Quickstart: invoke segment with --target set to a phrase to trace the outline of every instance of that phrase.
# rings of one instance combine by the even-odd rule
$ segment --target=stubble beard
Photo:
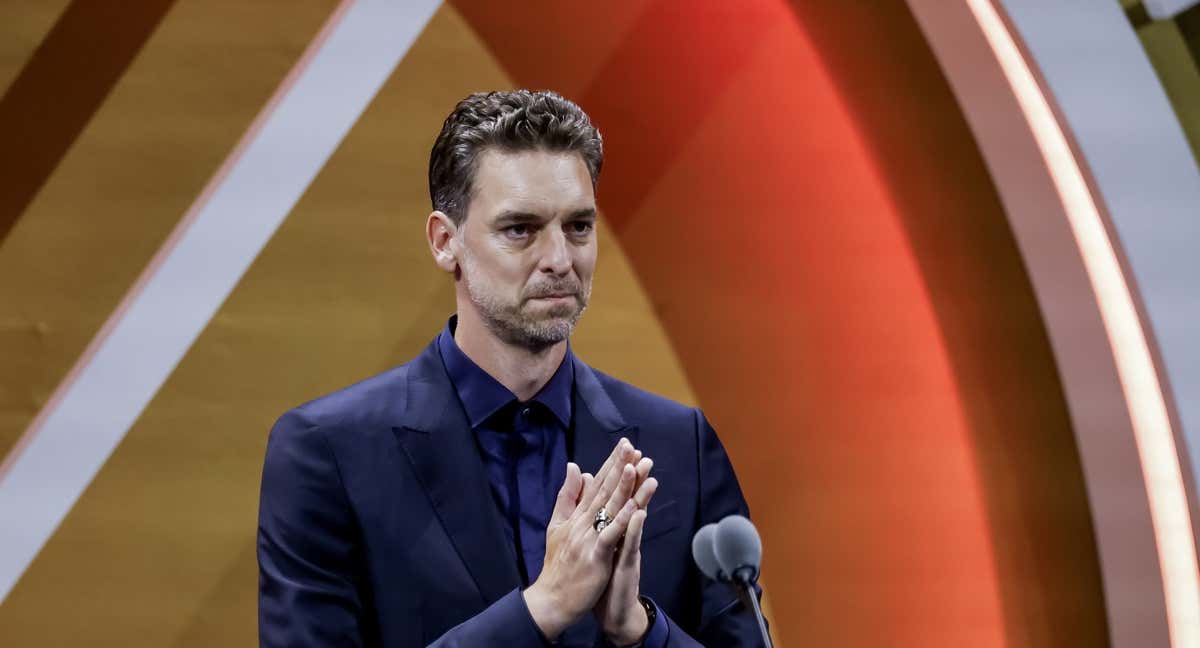
[[[570,281],[541,285],[530,295],[522,295],[515,303],[504,299],[497,292],[488,289],[485,282],[474,281],[477,277],[473,263],[468,259],[462,259],[463,280],[469,298],[488,330],[499,339],[508,344],[539,352],[569,338],[586,309],[590,299],[591,283]],[[549,292],[573,292],[574,304],[558,305],[535,314],[523,310],[533,297]]]

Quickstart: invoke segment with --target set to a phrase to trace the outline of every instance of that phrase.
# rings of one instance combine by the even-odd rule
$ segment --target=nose
[[[564,232],[555,228],[549,228],[548,236],[542,237],[539,253],[539,270],[546,273],[562,276],[568,273],[571,267],[569,243]]]

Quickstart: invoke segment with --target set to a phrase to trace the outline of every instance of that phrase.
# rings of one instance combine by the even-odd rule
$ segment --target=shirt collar
[[[477,427],[509,403],[517,399],[513,393],[480,367],[460,349],[453,338],[458,316],[450,316],[446,327],[438,337],[437,346],[447,372],[462,402],[472,429]],[[568,341],[567,350],[559,367],[547,383],[532,399],[548,407],[564,427],[570,427],[572,400],[572,389],[574,381],[574,358]]]

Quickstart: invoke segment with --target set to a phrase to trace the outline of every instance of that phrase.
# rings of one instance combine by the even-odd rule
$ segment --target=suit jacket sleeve
[[[263,472],[257,546],[259,565],[259,642],[262,647],[302,646],[372,646],[381,643],[367,589],[361,533],[341,479],[338,464],[323,430],[294,409],[280,418],[270,433]],[[432,645],[441,648],[486,645],[504,645],[512,648],[545,646],[518,589],[446,633]]]
[[[261,487],[257,549],[259,566],[259,630],[261,647],[337,645],[360,646],[370,643],[370,630],[363,627],[362,577],[364,572],[358,531],[332,452],[322,430],[293,409],[278,420],[269,437]]]
[[[751,610],[741,603],[732,588],[702,576],[701,607],[700,623],[691,636],[668,618],[669,630],[665,646],[672,648],[706,647],[711,648],[755,646],[762,642],[756,620]],[[716,522],[728,515],[737,514],[749,517],[749,509],[739,485],[731,463],[713,428],[701,412],[695,411],[698,447],[699,503],[700,525]],[[756,594],[761,599],[762,590],[758,588]]]

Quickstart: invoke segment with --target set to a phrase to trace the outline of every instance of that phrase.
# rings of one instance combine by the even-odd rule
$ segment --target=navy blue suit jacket
[[[521,648],[545,645],[524,604],[514,549],[506,540],[476,442],[435,345],[430,345],[414,361],[283,414],[270,433],[263,474],[258,535],[260,644],[264,646],[455,646]],[[756,622],[730,589],[701,577],[691,558],[690,541],[697,528],[733,513],[749,512],[724,448],[700,411],[651,394],[593,370],[576,358],[572,458],[584,471],[595,472],[622,435],[655,460],[653,472],[661,484],[649,510],[643,538],[641,592],[654,600],[670,621],[670,646],[758,646]],[[605,645],[590,613],[558,639],[561,646]]]

